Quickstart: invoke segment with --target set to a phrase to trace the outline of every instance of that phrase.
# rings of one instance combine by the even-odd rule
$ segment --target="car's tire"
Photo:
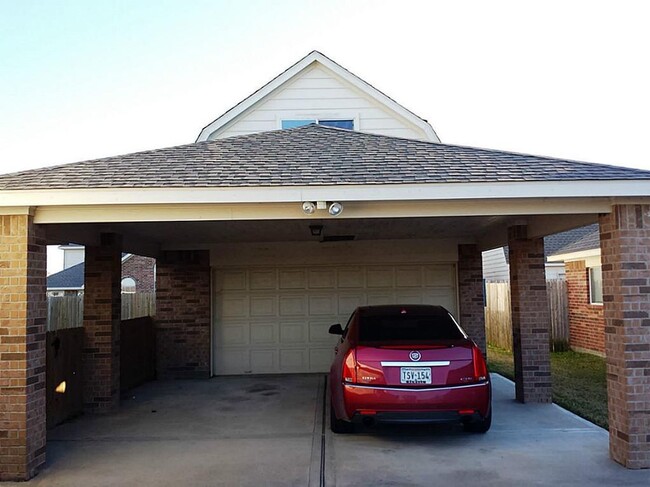
[[[469,432],[476,433],[485,433],[489,430],[491,426],[492,412],[490,407],[489,413],[482,419],[477,421],[472,422],[464,423],[464,429]]]
[[[330,402],[330,427],[332,432],[338,434],[348,434],[354,432],[354,425],[350,422],[338,419],[333,406]]]

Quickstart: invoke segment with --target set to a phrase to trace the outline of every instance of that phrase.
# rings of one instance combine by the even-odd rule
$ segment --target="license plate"
[[[401,384],[431,384],[431,368],[427,367],[401,367]]]

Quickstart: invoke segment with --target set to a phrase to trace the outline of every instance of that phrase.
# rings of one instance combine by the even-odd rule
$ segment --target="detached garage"
[[[229,138],[0,176],[0,264],[12,272],[0,275],[3,292],[11,301],[0,306],[0,369],[11,371],[13,384],[0,387],[1,404],[30,412],[29,417],[0,413],[6,432],[17,443],[11,478],[29,478],[43,464],[45,451],[44,361],[45,339],[45,245],[73,242],[86,245],[84,323],[84,404],[89,412],[108,412],[119,405],[120,285],[122,251],[157,258],[157,377],[207,378],[214,374],[326,372],[335,340],[326,333],[331,323],[344,322],[355,305],[397,302],[442,304],[452,311],[468,334],[484,349],[483,296],[481,250],[509,245],[516,397],[520,402],[551,402],[547,295],[544,271],[543,236],[598,221],[602,250],[610,419],[610,450],[613,458],[631,468],[650,467],[647,412],[650,302],[647,285],[650,280],[650,172],[368,134],[313,124],[297,128]],[[344,211],[335,217],[322,210],[303,212],[304,203],[339,202]],[[313,225],[323,226],[321,237],[311,234]]]

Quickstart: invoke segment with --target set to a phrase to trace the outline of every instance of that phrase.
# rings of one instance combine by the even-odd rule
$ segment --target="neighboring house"
[[[586,235],[590,234],[597,225],[590,225],[563,232],[558,233],[544,237],[545,271],[547,279],[564,279],[566,274],[564,262],[549,258],[550,256],[556,254],[558,250],[576,241],[580,240]],[[504,281],[510,281],[508,246],[490,250],[483,252],[483,272],[484,278],[487,282]]]
[[[228,137],[296,127],[312,123],[369,133],[436,142],[440,142],[430,124],[352,73],[317,51],[313,51],[244,100],[206,126],[198,136],[197,141],[213,140]]]
[[[64,252],[64,269],[47,277],[47,296],[65,296],[82,294],[84,286],[84,246],[67,246],[60,246]],[[150,292],[155,292],[155,258],[131,254],[123,254],[122,259],[122,272],[121,289],[123,293]]]
[[[551,262],[565,263],[569,311],[570,343],[571,348],[578,351],[584,351],[604,355],[605,351],[605,323],[603,313],[603,296],[601,254],[599,230],[597,224],[587,227],[588,231],[579,239],[559,249],[553,254],[548,257]]]
[[[319,53],[314,52],[205,128],[196,143],[20,172],[0,175],[0,263],[10,262],[14,275],[2,285],[17,307],[0,307],[0,323],[27,346],[18,361],[0,339],[0,370],[9,370],[30,386],[12,388],[9,400],[31,411],[11,419],[0,410],[0,417],[20,453],[10,459],[17,478],[29,478],[45,461],[44,373],[37,366],[45,356],[45,245],[75,242],[95,250],[86,254],[84,361],[84,406],[91,411],[108,411],[119,405],[119,336],[115,311],[120,300],[116,266],[122,251],[156,258],[156,365],[158,378],[206,378],[212,375],[328,372],[337,338],[327,333],[331,323],[343,323],[357,306],[392,303],[435,303],[448,307],[471,337],[485,349],[485,337],[481,251],[509,245],[514,283],[511,292],[513,315],[516,397],[524,403],[551,402],[548,311],[541,237],[598,222],[610,238],[603,255],[617,268],[603,273],[613,296],[607,306],[609,362],[616,365],[607,378],[610,391],[610,450],[617,461],[634,468],[650,467],[650,436],[637,434],[636,425],[650,422],[650,412],[637,410],[650,394],[648,359],[629,360],[627,349],[638,345],[650,306],[643,292],[626,292],[631,278],[650,279],[650,270],[635,267],[639,254],[650,254],[650,172],[640,170],[439,143],[430,125]]]

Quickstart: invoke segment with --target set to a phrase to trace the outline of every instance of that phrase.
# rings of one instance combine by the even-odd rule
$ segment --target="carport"
[[[327,371],[332,345],[325,331],[333,321],[342,321],[355,305],[400,302],[442,303],[455,313],[466,330],[485,350],[481,250],[509,245],[517,401],[525,403],[551,402],[548,317],[543,254],[543,236],[593,222],[601,224],[610,421],[610,452],[613,459],[630,468],[650,468],[650,349],[649,326],[650,172],[364,134],[320,126],[307,127],[218,140],[0,176],[0,270],[0,365],[1,479],[30,479],[45,462],[45,245],[71,242],[86,245],[84,321],[84,403],[86,411],[100,414],[119,407],[119,342],[120,256],[125,251],[157,258],[157,370],[159,378],[206,378],[212,375],[314,372]],[[343,205],[343,213],[334,217],[326,210],[333,201]],[[314,212],[304,212],[304,202],[314,203]]]

